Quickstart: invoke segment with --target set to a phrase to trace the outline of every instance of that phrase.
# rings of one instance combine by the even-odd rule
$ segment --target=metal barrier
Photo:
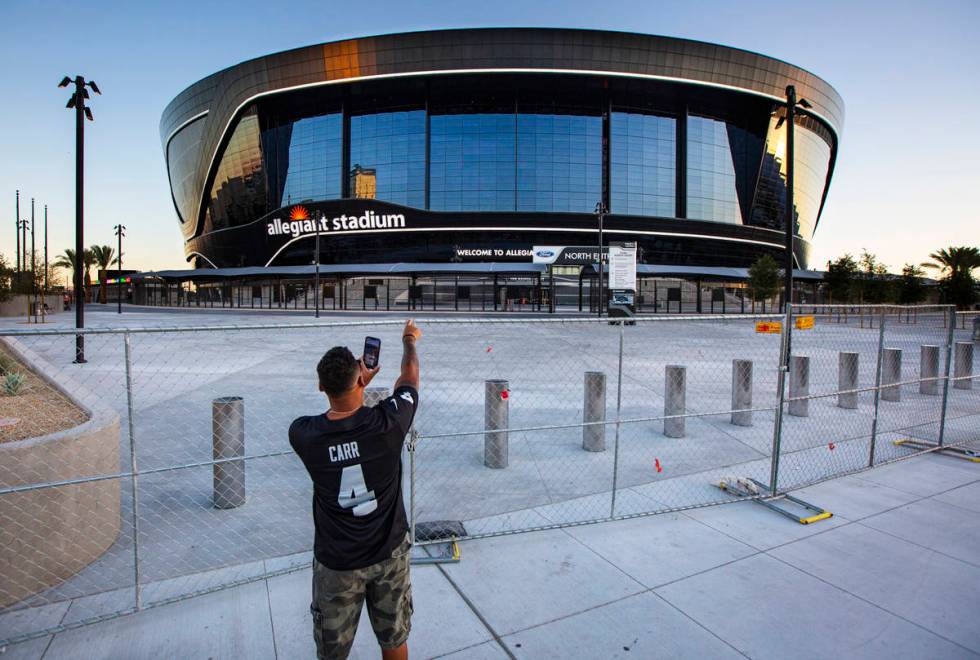
[[[418,320],[425,334],[419,347],[423,373],[422,403],[406,453],[405,496],[416,544],[436,543],[422,532],[459,522],[467,539],[708,506],[737,499],[715,486],[732,476],[749,478],[781,492],[941,447],[975,449],[980,441],[980,387],[962,387],[979,377],[965,356],[954,366],[956,343],[970,341],[970,326],[946,307],[806,306],[778,315],[674,316],[640,317],[629,323],[592,318]],[[360,346],[366,333],[381,338],[385,349],[375,384],[391,384],[397,375],[401,321],[380,321],[269,324],[256,326],[85,330],[87,365],[74,364],[74,330],[1,331],[0,351],[30,369],[31,402],[15,426],[0,426],[0,464],[0,594],[0,646],[308,567],[313,535],[310,478],[288,444],[287,430],[293,418],[326,408],[315,384],[315,362],[330,345]],[[886,348],[902,351],[900,377],[882,368]],[[26,422],[40,439],[18,441],[11,430]],[[805,380],[790,386],[789,364],[806,365]]]

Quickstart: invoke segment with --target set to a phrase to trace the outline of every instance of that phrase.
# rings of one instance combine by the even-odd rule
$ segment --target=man
[[[363,392],[381,367],[369,369],[345,347],[330,348],[317,365],[320,390],[326,394],[330,407],[326,413],[297,418],[289,428],[290,443],[307,468],[314,485],[313,510],[315,530],[312,610],[318,659],[347,658],[352,645],[365,596],[370,620],[385,660],[406,660],[412,605],[409,571],[410,547],[401,483],[401,448],[418,406],[419,364],[415,345],[422,333],[411,319],[404,325],[401,375],[394,384],[393,395],[372,408],[363,407]]]

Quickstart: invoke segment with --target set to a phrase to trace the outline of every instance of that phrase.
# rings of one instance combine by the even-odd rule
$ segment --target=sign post
[[[609,317],[635,317],[636,273],[636,265],[637,249],[636,242],[610,242],[608,250],[608,283],[610,294],[608,313]]]

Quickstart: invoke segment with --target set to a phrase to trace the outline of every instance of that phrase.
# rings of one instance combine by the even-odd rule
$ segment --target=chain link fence
[[[975,451],[980,440],[980,399],[971,322],[943,307],[807,307],[782,315],[656,316],[622,322],[605,319],[433,319],[418,321],[426,336],[419,346],[423,372],[422,403],[403,455],[405,498],[417,544],[438,542],[447,522],[465,538],[522,532],[710,505],[739,499],[716,486],[723,479],[746,476],[781,492],[945,445]],[[380,337],[387,356],[374,385],[396,380],[402,321],[382,321],[83,331],[86,364],[74,364],[77,332],[48,330],[0,332],[3,371],[22,375],[19,387],[6,377],[0,408],[0,646],[307,567],[312,557],[311,481],[285,433],[293,418],[326,408],[316,385],[315,363],[330,345],[360,347],[366,334]]]

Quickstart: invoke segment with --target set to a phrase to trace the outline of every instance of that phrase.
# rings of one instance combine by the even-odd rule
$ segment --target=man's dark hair
[[[317,371],[320,385],[325,393],[330,396],[339,396],[351,389],[359,372],[359,365],[358,361],[347,347],[339,346],[332,348],[326,352],[317,365]]]

